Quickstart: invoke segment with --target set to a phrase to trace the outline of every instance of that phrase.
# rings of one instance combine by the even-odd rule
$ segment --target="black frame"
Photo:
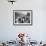
[[[31,10],[13,10],[13,25],[17,25],[22,26],[20,25],[26,26],[24,25],[28,26],[27,25],[32,25],[33,23],[33,11]],[[31,24],[30,23],[28,24],[14,24],[14,18],[15,16],[14,15],[16,11],[30,11],[31,13]]]

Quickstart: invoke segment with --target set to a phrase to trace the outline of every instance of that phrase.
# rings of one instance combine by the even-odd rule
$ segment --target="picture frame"
[[[31,16],[33,15],[32,12],[33,14],[32,10],[13,10],[13,25],[32,25],[32,21],[33,17]]]

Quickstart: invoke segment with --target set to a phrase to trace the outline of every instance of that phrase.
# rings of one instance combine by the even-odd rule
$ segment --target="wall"
[[[34,40],[38,40],[36,41],[44,40],[42,41],[46,40],[46,1],[44,0],[17,0],[16,4],[15,2],[13,6],[10,2],[9,2],[6,0],[0,0],[0,40],[12,40],[10,39],[14,40],[15,40],[15,39],[17,36],[18,32],[23,32],[30,33],[31,34],[31,38]],[[31,26],[14,26],[13,23],[13,10],[33,10],[33,25]]]

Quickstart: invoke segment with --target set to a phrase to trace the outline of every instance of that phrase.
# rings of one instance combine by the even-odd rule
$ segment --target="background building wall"
[[[9,2],[6,0],[0,0],[0,41],[3,40],[15,40],[15,38],[16,38],[18,33],[21,32],[25,32],[30,34],[31,36],[30,37],[34,40],[38,40],[36,41],[44,40],[42,41],[46,40],[46,1],[44,0],[17,0],[13,5]],[[14,26],[13,23],[13,10],[33,10],[33,22],[32,26]]]

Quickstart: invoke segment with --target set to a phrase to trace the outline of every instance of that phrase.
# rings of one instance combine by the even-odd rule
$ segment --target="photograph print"
[[[16,25],[25,25],[32,24],[32,10],[13,10],[13,24]]]

